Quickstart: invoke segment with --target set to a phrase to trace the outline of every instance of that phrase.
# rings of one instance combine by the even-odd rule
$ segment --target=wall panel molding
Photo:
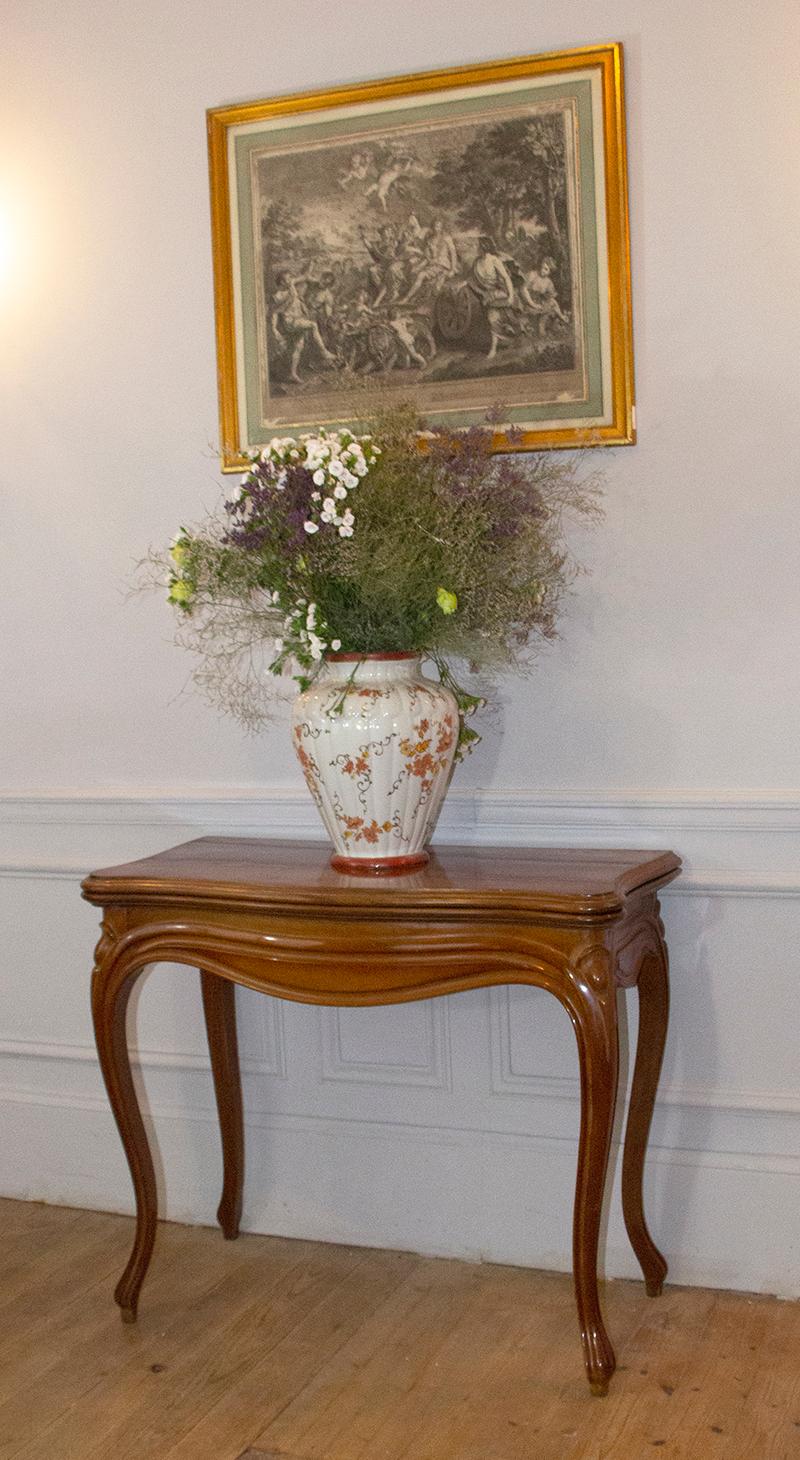
[[[491,1091],[493,1095],[520,1097],[531,1099],[580,1101],[580,1085],[578,1077],[522,1072],[514,1070],[512,1052],[512,1030],[511,991],[509,986],[497,986],[490,989],[490,1049]],[[659,1086],[657,1104],[687,1109],[753,1112],[800,1115],[800,1091],[776,1092],[744,1088],[726,1089],[708,1085],[667,1084],[662,1082]],[[630,1050],[631,1072],[635,1050]]]
[[[14,1039],[0,1037],[0,1058],[92,1065],[98,1065],[96,1047],[89,1043],[59,1043],[54,1041],[31,1039]],[[211,1072],[209,1058],[201,1053],[173,1050],[155,1050],[131,1046],[131,1063],[144,1069]],[[272,1048],[276,1053],[271,1055],[268,1046],[262,1058],[251,1058],[243,1054],[240,1061],[242,1074],[284,1078],[286,1073],[282,1023],[282,1006],[278,1000],[264,1000],[269,1015],[274,1016],[277,1039]]]
[[[449,1006],[446,999],[430,999],[420,1006],[425,1023],[425,1060],[418,1063],[393,1062],[384,1060],[348,1058],[344,1052],[342,1020],[351,1014],[352,1010],[335,1007],[319,1008],[322,1050],[321,1075],[323,1082],[337,1081],[376,1085],[413,1086],[445,1091],[452,1088],[449,1018]]]
[[[450,1125],[287,1112],[255,1107],[246,1111],[245,1125],[250,1129],[329,1135],[355,1141],[403,1142],[475,1150],[476,1141],[521,1148],[563,1146],[577,1150],[577,1136],[485,1126]],[[800,1177],[800,1155],[754,1151],[695,1150],[649,1144],[647,1164],[726,1170],[772,1172]],[[0,1107],[3,1103],[41,1106],[46,1108],[94,1111],[111,1119],[105,1095],[86,1092],[60,1091],[0,1084]],[[161,1101],[151,1103],[143,1115],[151,1129],[162,1121],[217,1126],[218,1118],[214,1105],[202,1106],[177,1104]]]
[[[451,789],[437,827],[437,843],[460,841],[477,845],[508,844],[673,846],[684,858],[684,875],[663,896],[719,896],[792,898],[800,895],[800,789],[792,792],[654,791],[519,791],[510,789],[462,791]],[[143,855],[154,849],[200,835],[270,835],[311,838],[323,836],[314,807],[303,788],[259,787],[250,791],[239,788],[192,789],[181,795],[156,791],[140,792],[17,794],[0,795],[0,877],[77,879],[94,867]]]

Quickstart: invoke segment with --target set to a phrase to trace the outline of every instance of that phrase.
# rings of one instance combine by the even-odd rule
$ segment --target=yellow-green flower
[[[449,615],[453,614],[457,610],[458,602],[456,594],[440,586],[437,590],[436,596],[436,600],[439,607],[444,614]]]
[[[186,606],[191,598],[192,590],[190,583],[183,579],[176,579],[171,585],[168,597],[168,601],[182,606]]]
[[[184,542],[178,541],[170,549],[170,556],[176,567],[180,569],[183,565],[186,559],[187,553],[187,548]]]

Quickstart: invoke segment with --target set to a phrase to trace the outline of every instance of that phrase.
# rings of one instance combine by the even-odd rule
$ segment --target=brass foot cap
[[[592,1394],[597,1397],[606,1397],[608,1393],[610,1380],[608,1378],[590,1381],[590,1389]]]

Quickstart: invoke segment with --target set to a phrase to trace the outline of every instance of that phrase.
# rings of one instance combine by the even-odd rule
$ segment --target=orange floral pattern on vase
[[[319,766],[315,758],[304,748],[303,739],[311,736],[311,728],[306,724],[299,724],[294,727],[295,749],[304,777],[314,799],[319,805],[319,784],[321,780],[321,774]]]
[[[369,771],[369,761],[368,754],[361,753],[354,759],[348,756],[342,764],[341,768],[343,773],[350,776],[363,775]]]
[[[362,817],[345,816],[339,817],[345,824],[343,835],[346,841],[352,840],[356,842],[364,841],[373,845],[377,844],[382,833],[392,832],[393,826],[392,820],[379,823],[374,817],[368,825]]]
[[[453,716],[445,715],[437,731],[435,753],[431,753],[430,748],[432,741],[430,721],[423,717],[414,727],[414,739],[407,738],[400,741],[400,749],[406,760],[405,767],[408,773],[430,783],[430,778],[438,774],[441,769],[449,769],[451,757],[449,753],[455,742],[455,729]]]
[[[294,743],[303,772],[337,852],[368,860],[388,861],[417,853],[425,844],[448,783],[457,740],[458,710],[450,690],[422,676],[418,659],[401,662],[369,660],[353,668],[332,663],[324,668],[315,684],[297,699],[294,712]]]

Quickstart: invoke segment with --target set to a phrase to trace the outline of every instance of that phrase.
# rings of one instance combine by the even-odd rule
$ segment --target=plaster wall
[[[3,593],[0,884],[8,927],[0,1017],[0,1096],[10,1137],[0,1161],[4,1193],[124,1208],[128,1184],[92,1058],[85,992],[95,915],[77,901],[77,876],[91,866],[145,853],[207,827],[310,831],[285,733],[251,741],[184,690],[188,670],[162,601],[127,596],[135,560],[215,502],[220,488],[204,109],[223,103],[421,69],[619,38],[625,45],[639,445],[606,453],[606,522],[573,540],[586,569],[563,616],[561,637],[529,680],[505,683],[481,748],[460,772],[441,836],[668,845],[687,855],[688,877],[665,900],[673,952],[674,1014],[663,1103],[656,1122],[653,1191],[674,1271],[688,1280],[800,1292],[795,964],[800,919],[797,635],[798,337],[800,12],[792,0],[655,0],[509,1],[489,14],[481,0],[349,3],[121,4],[33,0],[6,15],[2,186],[15,238],[0,290],[0,473]],[[250,1226],[560,1266],[570,1261],[564,1222],[575,1146],[574,1050],[543,1009],[464,996],[444,1010],[267,1013],[244,998],[251,1135]],[[167,1209],[189,1220],[210,1220],[216,1152],[192,989],[154,976],[140,1003],[139,1041],[168,1172]],[[494,1171],[508,1201],[467,1203],[454,1175],[471,1188]],[[612,1228],[608,1260],[620,1272],[629,1261]],[[763,1254],[749,1251],[756,1216]]]

